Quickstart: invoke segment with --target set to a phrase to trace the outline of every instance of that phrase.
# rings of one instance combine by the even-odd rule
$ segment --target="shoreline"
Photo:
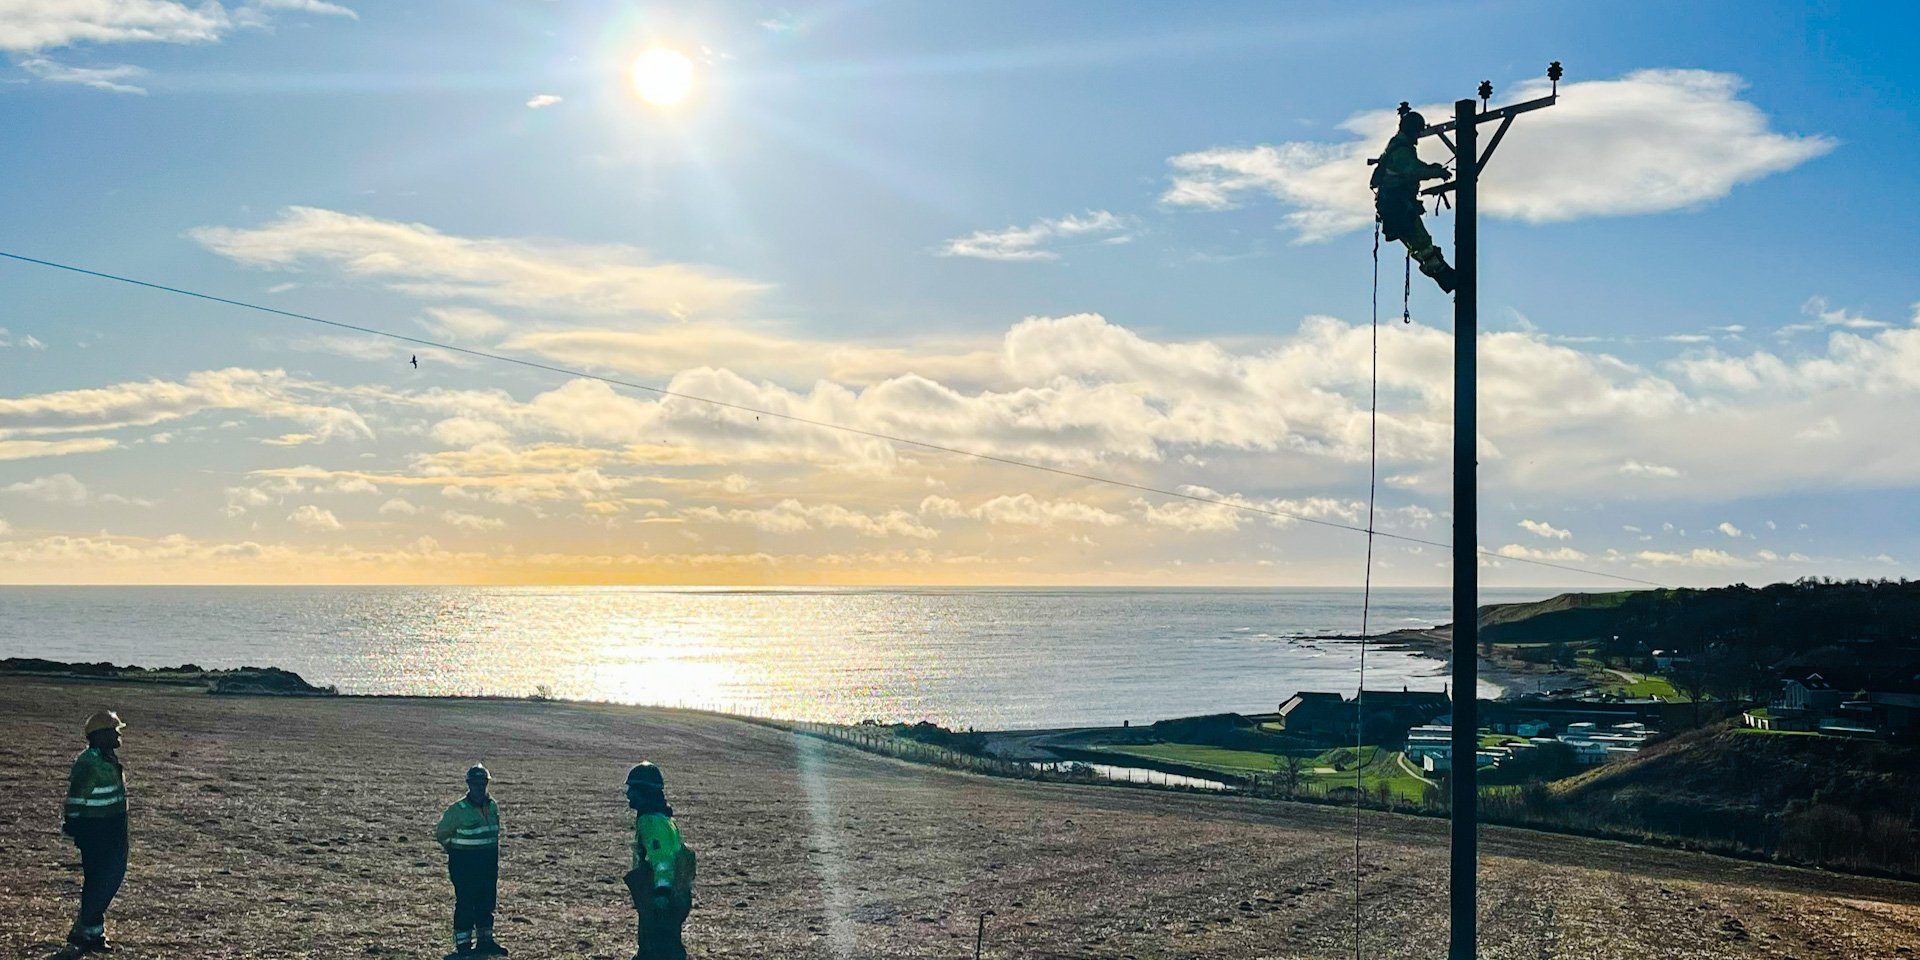
[[[1547,695],[1556,691],[1570,690],[1578,694],[1589,690],[1593,684],[1587,679],[1570,671],[1482,655],[1478,657],[1480,682],[1497,687],[1499,691],[1492,699],[1504,699]],[[1450,624],[1429,628],[1405,628],[1371,636],[1343,635],[1311,638],[1320,641],[1351,643],[1366,642],[1370,646],[1401,652],[1450,664],[1452,659],[1452,630]]]

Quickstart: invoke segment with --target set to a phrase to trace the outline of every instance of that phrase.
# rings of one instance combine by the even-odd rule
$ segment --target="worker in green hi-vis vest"
[[[500,815],[497,803],[488,793],[492,775],[483,764],[475,764],[466,772],[467,794],[448,807],[435,828],[435,838],[448,854],[448,873],[455,890],[453,937],[457,956],[506,956],[509,952],[495,941],[493,932],[499,870]]]
[[[63,811],[62,832],[74,841],[81,855],[83,879],[78,916],[66,939],[70,954],[114,952],[105,934],[105,914],[126,876],[129,857],[128,805],[124,773],[118,753],[125,725],[113,711],[99,711],[87,719],[83,729],[89,745],[73,762]]]
[[[696,856],[685,844],[664,793],[664,780],[658,767],[647,761],[631,767],[626,780],[627,803],[635,812],[631,870],[624,877],[638,916],[637,951],[632,960],[685,960],[686,951],[682,938],[682,927],[691,910]]]

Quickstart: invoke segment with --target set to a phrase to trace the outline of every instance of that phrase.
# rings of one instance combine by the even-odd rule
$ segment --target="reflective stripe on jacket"
[[[499,842],[500,820],[497,803],[490,797],[483,808],[475,805],[464,797],[448,807],[435,828],[435,838],[448,852],[496,848]]]
[[[69,788],[64,807],[64,818],[69,819],[105,819],[125,816],[127,812],[127,798],[123,771],[120,765],[107,759],[98,748],[90,747],[76,757],[71,771]]]
[[[659,813],[647,813],[636,816],[634,833],[632,870],[648,872],[655,888],[673,887],[677,878],[675,874],[683,844],[679,829],[672,817]]]

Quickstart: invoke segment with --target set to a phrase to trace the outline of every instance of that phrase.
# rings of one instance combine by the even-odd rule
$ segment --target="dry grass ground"
[[[79,884],[75,854],[55,829],[79,719],[102,706],[123,711],[135,818],[134,864],[112,924],[133,957],[440,957],[446,949],[450,891],[429,829],[473,759],[493,766],[506,826],[500,936],[521,958],[627,957],[633,949],[621,875],[628,824],[619,786],[627,764],[644,756],[663,764],[685,830],[702,855],[700,898],[688,936],[696,958],[970,957],[977,912],[991,908],[987,955],[996,958],[1332,958],[1352,955],[1351,812],[1323,807],[991,780],[915,767],[724,718],[629,708],[478,701],[227,698],[155,687],[0,679],[0,957],[48,957],[67,924]],[[1920,887],[1511,830],[1487,829],[1483,841],[1483,958],[1892,958],[1920,948]],[[1367,958],[1444,956],[1446,859],[1443,822],[1368,814],[1362,918]]]

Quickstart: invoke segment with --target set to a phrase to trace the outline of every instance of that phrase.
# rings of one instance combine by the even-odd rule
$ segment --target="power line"
[[[629,388],[662,397],[689,401],[951,455],[991,462],[1185,501],[1225,507],[1249,513],[1386,538],[1414,544],[1450,549],[1449,543],[1361,527],[1218,497],[1209,497],[992,454],[686,393],[527,359],[339,321],[8,252],[0,251],[1,258],[346,330],[556,374]],[[1483,556],[1654,587],[1666,586],[1658,582],[1607,572],[1523,557],[1513,557],[1482,549]]]

